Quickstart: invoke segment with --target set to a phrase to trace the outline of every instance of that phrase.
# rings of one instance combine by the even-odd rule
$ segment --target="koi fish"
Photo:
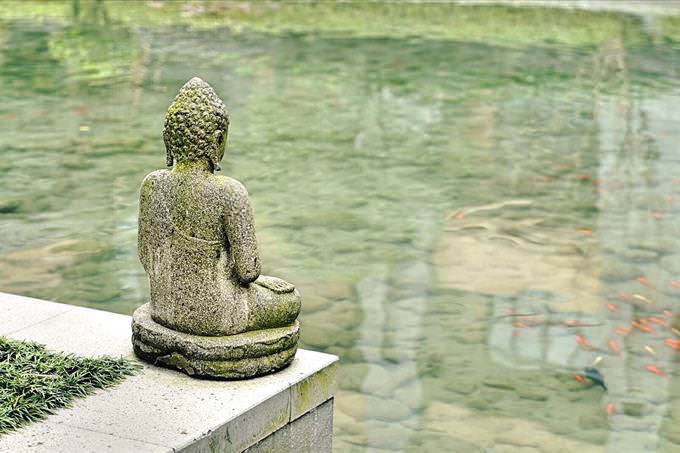
[[[636,280],[641,284],[645,286],[649,286],[649,281],[645,276],[641,276],[636,279]]]
[[[609,403],[606,408],[607,415],[610,416],[614,413],[615,409],[615,405],[613,403]]]
[[[589,349],[593,349],[593,345],[590,342],[580,335],[576,335],[575,337],[576,341],[582,348]]]
[[[604,380],[604,378],[597,368],[591,367],[586,367],[584,370],[584,376],[591,380],[596,384],[601,386],[606,392],[607,390]]]
[[[671,318],[673,317],[672,312],[668,310],[663,310],[664,317],[665,316]]]
[[[646,303],[650,304],[654,303],[651,300],[642,295],[638,294],[633,294],[632,298],[633,297],[635,299],[640,300]]]
[[[670,347],[677,350],[678,351],[680,351],[680,340],[674,339],[669,339],[671,338],[664,340],[664,344],[665,344]]]
[[[625,327],[618,327],[617,329],[616,327],[615,333],[620,336],[624,336],[632,329]]]
[[[584,235],[588,235],[592,233],[592,230],[589,228],[581,228],[578,230],[580,234]]]
[[[676,280],[671,280],[670,284],[675,287],[680,288],[680,281]]]
[[[619,311],[618,307],[614,304],[613,303],[609,303],[608,302],[607,307],[610,311],[614,313],[618,313]]]
[[[653,329],[647,325],[644,324],[638,321],[631,321],[631,324],[639,330],[648,333],[653,333]]]
[[[649,364],[645,366],[646,369],[652,373],[653,373],[659,376],[666,376],[666,374],[655,366],[656,365],[650,364]]]
[[[657,211],[653,211],[652,213],[652,217],[656,220],[660,220],[663,216],[661,212]]]
[[[609,348],[616,354],[618,354],[620,351],[618,344],[616,341],[616,340],[613,339],[608,342],[608,344]]]
[[[667,322],[655,316],[652,316],[647,319],[652,322],[666,328],[671,328],[671,325]]]
[[[585,379],[582,375],[578,374],[577,373],[574,377],[580,384],[584,385],[586,384],[586,380]]]
[[[602,356],[597,356],[593,362],[592,367],[594,367],[596,366],[603,361],[603,357]]]
[[[655,351],[651,346],[647,345],[644,349],[649,353],[654,356],[656,356],[656,352]]]

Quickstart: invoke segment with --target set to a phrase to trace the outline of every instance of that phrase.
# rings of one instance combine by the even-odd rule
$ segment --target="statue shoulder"
[[[148,174],[143,180],[141,185],[140,196],[144,197],[149,195],[154,186],[159,182],[167,178],[170,172],[167,170],[157,170]]]
[[[170,170],[157,170],[147,174],[142,183],[142,187],[144,187],[152,185],[156,182],[160,181],[166,178],[170,174]]]
[[[231,197],[248,197],[248,193],[244,185],[239,181],[233,178],[227,176],[219,175],[217,178],[218,184],[224,189],[226,194]]]

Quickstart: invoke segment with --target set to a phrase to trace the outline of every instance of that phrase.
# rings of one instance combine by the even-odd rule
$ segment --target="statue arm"
[[[138,252],[140,260],[146,272],[149,273],[150,263],[150,259],[148,247],[148,239],[150,236],[149,227],[150,229],[148,208],[149,204],[153,181],[153,173],[146,176],[142,183],[140,190],[138,225]]]
[[[238,181],[232,180],[229,197],[230,199],[225,226],[234,262],[234,267],[239,281],[245,284],[253,282],[259,277],[261,268],[256,238],[252,211],[246,189]]]

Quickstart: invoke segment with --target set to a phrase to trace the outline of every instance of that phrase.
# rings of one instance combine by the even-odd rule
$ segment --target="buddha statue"
[[[139,214],[138,247],[140,260],[149,278],[151,301],[136,310],[133,316],[133,346],[136,354],[143,359],[159,365],[177,368],[191,375],[233,379],[251,377],[271,372],[288,365],[294,359],[299,335],[298,316],[301,304],[300,295],[293,285],[278,278],[260,275],[261,266],[248,194],[241,182],[229,177],[216,175],[225,151],[229,119],[224,103],[207,83],[195,76],[183,86],[166,113],[163,133],[169,170],[157,170],[146,176],[141,186]]]

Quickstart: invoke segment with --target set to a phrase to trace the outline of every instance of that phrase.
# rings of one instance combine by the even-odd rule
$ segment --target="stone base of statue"
[[[153,364],[181,370],[190,375],[226,379],[245,379],[273,372],[290,364],[295,356],[299,335],[299,324],[297,320],[288,326],[247,332],[240,334],[224,336],[203,336],[188,334],[170,329],[154,321],[151,317],[149,304],[145,304],[134,312],[132,322],[132,341],[135,354],[142,359]]]

